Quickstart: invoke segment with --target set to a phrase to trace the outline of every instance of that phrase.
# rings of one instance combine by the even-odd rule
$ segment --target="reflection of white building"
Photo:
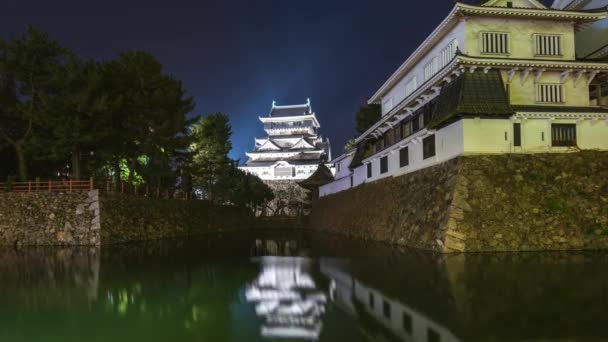
[[[373,320],[375,324],[380,326],[394,337],[404,341],[429,342],[460,342],[460,339],[444,326],[412,308],[407,305],[385,295],[379,290],[367,285],[354,277],[344,269],[344,265],[335,260],[322,259],[320,264],[321,272],[332,280],[330,297],[337,307],[350,314],[357,316],[363,320]]]
[[[246,291],[246,300],[256,304],[256,313],[263,321],[261,332],[262,336],[269,338],[302,339],[318,340],[322,329],[322,317],[325,312],[326,296],[323,292],[317,289],[315,282],[310,275],[311,260],[306,258],[282,257],[264,257],[259,259],[262,267],[262,271],[254,283],[249,286]]]
[[[256,138],[254,150],[246,154],[249,159],[246,164],[241,170],[254,174],[264,180],[301,180],[306,179],[315,172],[319,164],[331,158],[331,153],[329,140],[325,140],[317,134],[320,126],[309,99],[306,104],[297,105],[279,106],[274,102],[268,117],[260,117],[260,121],[264,124],[264,129],[268,136],[261,139]]]

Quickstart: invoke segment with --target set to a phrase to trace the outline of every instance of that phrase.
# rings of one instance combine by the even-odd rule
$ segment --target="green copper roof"
[[[456,79],[445,85],[442,89],[433,113],[433,119],[429,127],[434,128],[443,123],[453,118],[461,116],[505,116],[515,114],[510,105],[499,70],[492,70],[486,73],[482,72],[465,72]]]

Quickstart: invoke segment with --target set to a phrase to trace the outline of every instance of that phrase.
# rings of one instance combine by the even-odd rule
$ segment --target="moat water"
[[[443,256],[346,240],[341,237],[299,233],[265,233],[215,236],[185,241],[168,241],[122,245],[100,248],[4,248],[0,249],[0,341],[112,341],[354,341],[416,341],[433,342],[466,341],[608,341],[608,326],[604,321],[608,314],[608,253],[555,253],[487,254]]]

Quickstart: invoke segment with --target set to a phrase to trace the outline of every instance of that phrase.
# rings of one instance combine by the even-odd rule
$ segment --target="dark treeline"
[[[236,168],[237,162],[229,159],[231,127],[227,116],[221,113],[200,117],[187,115],[194,109],[194,100],[187,95],[180,81],[163,71],[162,65],[149,53],[138,51],[122,51],[116,59],[105,61],[83,60],[41,31],[29,26],[24,35],[0,42],[0,178],[21,180],[69,178],[77,180],[92,177],[97,180],[110,180],[114,187],[123,181],[130,185],[154,189],[170,197],[178,193],[189,194],[212,201],[253,207],[272,197],[271,191],[256,177],[244,174]]]

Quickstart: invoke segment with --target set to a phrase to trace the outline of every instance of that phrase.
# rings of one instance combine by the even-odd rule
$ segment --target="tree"
[[[59,160],[70,160],[71,168],[71,175],[73,179],[80,179],[82,174],[82,157],[85,152],[94,153],[99,147],[104,137],[110,133],[106,128],[105,116],[109,113],[111,100],[103,85],[103,74],[99,65],[93,61],[84,62],[74,55],[70,55],[66,64],[57,69],[55,80],[57,95],[50,99],[47,108],[47,117],[46,124],[50,132],[50,138],[43,142],[51,159]]]
[[[359,109],[356,114],[356,128],[358,133],[361,134],[363,133],[381,119],[381,106],[377,104],[363,104]]]
[[[177,170],[173,167],[175,158],[181,158],[188,148],[187,129],[197,118],[188,119],[187,115],[194,107],[193,99],[186,96],[181,82],[169,75],[164,74],[160,63],[148,53],[139,51],[122,52],[118,60],[105,63],[103,68],[112,101],[109,126],[113,133],[107,137],[106,153],[108,159],[112,161],[115,177],[119,177],[121,163],[125,162],[127,169],[127,181],[132,183],[138,174],[148,183],[156,187],[174,185]]]
[[[356,148],[356,146],[355,139],[349,139],[346,143],[343,149],[345,154],[351,151]]]
[[[191,128],[191,133],[192,143],[190,148],[193,155],[191,169],[193,185],[202,191],[204,198],[208,199],[212,201],[218,200],[224,184],[229,184],[223,180],[230,175],[230,171],[236,167],[235,162],[229,159],[228,154],[232,147],[230,140],[232,131],[228,116],[222,113],[216,113],[211,115],[203,117],[195,124]]]
[[[28,174],[27,166],[28,162],[26,152],[31,146],[33,136],[37,128],[43,128],[45,108],[54,91],[53,86],[54,73],[57,68],[64,60],[67,54],[67,50],[54,41],[50,40],[47,34],[28,25],[26,34],[22,36],[0,44],[0,138],[14,149],[18,164],[19,178],[23,181],[27,180]]]

